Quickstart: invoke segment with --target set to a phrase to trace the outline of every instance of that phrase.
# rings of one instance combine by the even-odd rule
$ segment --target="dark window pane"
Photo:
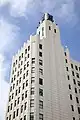
[[[39,56],[42,57],[42,52],[39,52]]]
[[[49,30],[51,30],[51,26],[49,26]]]
[[[72,111],[74,111],[74,106],[72,104],[71,107]]]
[[[42,49],[42,44],[39,44],[39,48]]]
[[[56,33],[56,29],[54,29],[54,33]]]
[[[78,107],[78,112],[80,115],[80,107]]]
[[[39,84],[42,85],[43,85],[43,79],[41,78],[39,78]]]
[[[39,87],[39,95],[42,96],[43,96],[43,89],[40,89]]]

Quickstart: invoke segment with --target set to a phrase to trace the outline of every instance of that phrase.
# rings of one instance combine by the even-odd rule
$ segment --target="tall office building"
[[[36,35],[32,36],[31,34],[30,38],[18,52],[13,58],[12,63],[11,73],[10,82],[10,88],[8,106],[6,116],[6,120],[80,120],[80,63],[77,62],[71,59],[70,57],[68,48],[64,49],[61,44],[60,39],[60,32],[58,27],[55,23],[53,19],[53,16],[47,13],[45,13],[42,19],[39,23],[39,25],[36,32]]]

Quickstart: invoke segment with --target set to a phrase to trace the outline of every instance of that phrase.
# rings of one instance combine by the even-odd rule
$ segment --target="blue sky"
[[[5,112],[7,99],[9,88],[9,80],[11,61],[12,57],[20,48],[27,39],[29,39],[29,35],[35,33],[39,21],[45,12],[48,12],[53,15],[53,17],[56,22],[59,26],[61,34],[61,41],[63,46],[68,46],[69,50],[70,50],[70,54],[72,58],[78,61],[80,61],[80,53],[79,55],[80,49],[80,1],[78,0],[0,0],[0,86],[1,90],[0,90],[2,97],[0,104],[0,120],[4,120],[4,116]]]

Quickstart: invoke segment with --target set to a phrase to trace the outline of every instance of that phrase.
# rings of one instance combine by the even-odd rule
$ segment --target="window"
[[[14,75],[14,81],[16,79],[16,75]]]
[[[39,78],[39,84],[42,85],[43,85],[43,79],[41,78]]]
[[[79,88],[79,92],[80,94],[80,90]]]
[[[35,94],[34,93],[34,87],[32,87],[31,90],[31,95]]]
[[[67,56],[66,52],[64,52],[65,56]]]
[[[11,108],[9,109],[13,110],[12,109],[13,104],[11,102]]]
[[[31,73],[35,73],[35,67],[32,67],[31,72]]]
[[[28,53],[28,57],[29,59],[29,55]]]
[[[39,116],[39,120],[43,120],[43,114],[40,113]]]
[[[76,77],[79,78],[79,74],[77,73],[76,72]]]
[[[75,117],[73,117],[73,120],[75,120]]]
[[[39,44],[39,48],[42,49],[42,44]]]
[[[9,112],[10,108],[10,106],[8,106],[8,111],[6,112]]]
[[[75,64],[75,69],[78,70],[78,68]]]
[[[24,100],[24,92],[22,95],[22,100]]]
[[[23,105],[21,105],[21,114],[23,111]]]
[[[10,93],[12,90],[12,85],[10,88]]]
[[[43,69],[39,68],[39,72],[42,76],[43,74]]]
[[[24,110],[26,110],[27,106],[27,102],[25,102],[24,106]]]
[[[14,70],[13,69],[12,74],[14,74]]]
[[[21,66],[23,63],[23,61],[21,61]]]
[[[75,88],[75,93],[77,93],[77,88]]]
[[[75,78],[74,80],[73,78],[73,83],[76,84]]]
[[[39,100],[39,108],[42,109],[43,109],[43,101]]]
[[[22,118],[19,119],[22,120]]]
[[[80,86],[80,81],[78,81],[78,86]]]
[[[21,76],[19,79],[19,83],[21,83]]]
[[[19,113],[19,109],[17,109],[16,115],[17,117]]]
[[[80,115],[80,107],[78,107],[78,112]]]
[[[42,60],[39,59],[39,65],[43,66],[41,65],[43,65]]]
[[[9,120],[11,120],[11,115],[9,115]]]
[[[71,107],[72,111],[74,111],[74,106],[72,104]]]
[[[23,75],[23,79],[25,79],[25,72]]]
[[[22,54],[22,59],[23,57],[23,52]]]
[[[34,99],[31,99],[30,102],[30,107],[34,107]]]
[[[39,52],[39,56],[42,57],[42,52]]]
[[[44,36],[44,27],[42,27],[42,36]]]
[[[28,80],[26,80],[26,88],[28,85]]]
[[[27,54],[27,49],[25,49],[25,54]]]
[[[14,97],[14,93],[12,93],[12,100]]]
[[[20,102],[20,97],[18,97],[18,101],[17,104],[21,103]]]
[[[14,108],[17,104],[17,100],[15,100],[14,104]]]
[[[16,90],[15,93],[16,97],[18,93],[18,90]]]
[[[35,58],[32,58],[32,64],[36,63],[35,62]]]
[[[31,77],[31,83],[34,83],[35,81],[35,77]]]
[[[18,64],[18,68],[20,68],[20,64]]]
[[[25,61],[27,61],[27,57],[25,57]]]
[[[49,30],[51,30],[51,26],[49,26]]]
[[[16,86],[18,86],[18,81],[17,79]]]
[[[27,68],[29,65],[29,60],[27,63]]]
[[[73,68],[73,64],[71,64],[71,68]]]
[[[32,111],[30,114],[30,120],[34,120],[34,113]]]
[[[66,67],[67,72],[68,71],[68,67]]]
[[[26,63],[24,66],[24,71],[26,68]]]
[[[70,100],[72,100],[72,95],[70,93]]]
[[[19,94],[20,92],[21,86],[20,88],[19,86]]]
[[[25,98],[27,98],[27,91],[25,91]]]
[[[28,74],[29,70],[26,71],[26,76],[28,76]]]
[[[30,46],[28,46],[28,52],[30,50]]]
[[[17,65],[17,61],[16,59],[16,63]]]
[[[15,110],[13,113],[13,120],[15,117]]]
[[[69,83],[69,89],[71,89],[71,85]]]
[[[13,83],[13,77],[11,80],[11,83]]]
[[[39,34],[40,36],[40,32],[39,30]]]
[[[19,70],[17,73],[17,78],[19,75]]]
[[[23,90],[25,86],[25,83],[23,83]]]
[[[74,76],[74,71],[72,71],[72,75]]]
[[[54,33],[56,33],[56,29],[54,29]]]
[[[67,77],[69,81],[70,79],[69,74]]]
[[[24,120],[26,120],[26,114],[24,117]]]
[[[8,117],[5,119],[8,120]]]
[[[76,98],[76,102],[79,103],[79,100],[77,96]]]
[[[21,60],[21,56],[19,56],[19,62]]]
[[[9,96],[9,103],[11,100],[11,96]]]
[[[40,89],[39,87],[39,95],[42,96],[43,96],[43,89]]]
[[[18,68],[15,68],[15,73],[17,69]]]
[[[13,64],[13,67],[15,67],[15,61]]]
[[[68,63],[67,59],[65,59],[65,62]]]

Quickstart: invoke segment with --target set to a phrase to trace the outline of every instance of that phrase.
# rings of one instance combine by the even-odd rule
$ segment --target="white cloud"
[[[77,18],[74,6],[75,3],[74,0],[4,0],[3,5],[7,3],[11,4],[10,5],[10,11],[11,15],[16,17],[17,16],[23,16],[27,17],[28,14],[34,14],[34,10],[36,15],[37,13],[40,14],[39,12],[45,13],[43,12],[49,12],[53,13],[53,15],[57,17],[59,20],[64,21],[65,19],[65,22],[71,22],[73,19],[74,17],[74,22]]]
[[[4,64],[5,60],[5,58],[1,53],[0,56],[0,120],[5,120],[6,109],[8,97],[9,88],[9,84],[5,81],[5,76],[7,69],[6,64]],[[5,67],[4,68],[4,66],[5,66]]]
[[[19,28],[15,25],[12,24],[5,20],[3,19],[5,18],[1,18],[0,21],[0,52],[4,52],[3,51],[7,50],[7,46],[9,50],[15,45],[18,34]]]
[[[9,2],[11,0],[0,0],[0,6],[5,4]]]

